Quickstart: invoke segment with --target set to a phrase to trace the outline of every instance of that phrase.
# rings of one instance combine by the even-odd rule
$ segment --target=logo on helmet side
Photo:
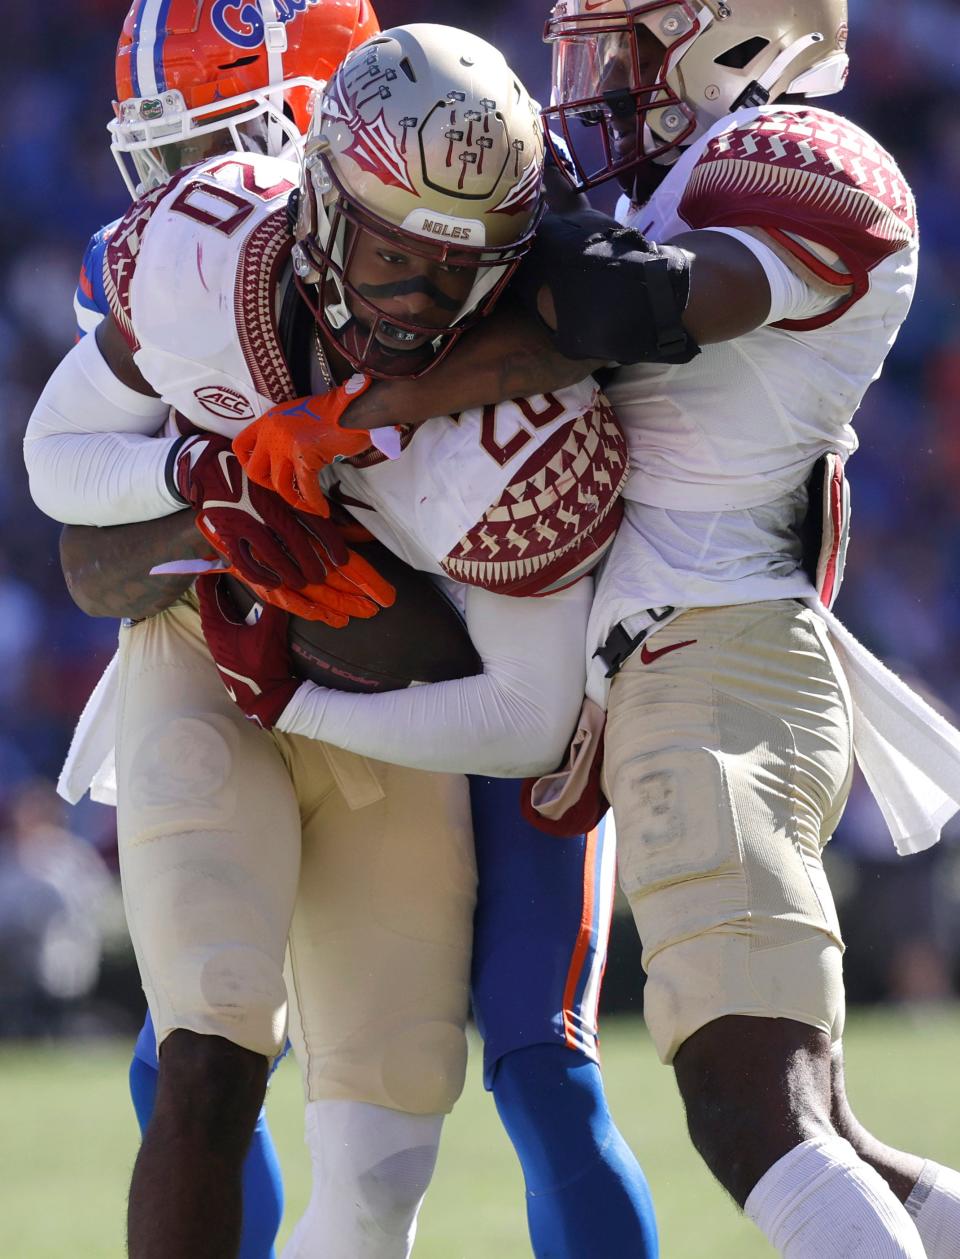
[[[264,21],[258,5],[247,0],[216,0],[211,13],[211,21],[216,31],[228,42],[237,47],[248,49],[256,48],[264,43]],[[285,24],[293,20],[308,8],[321,4],[325,0],[276,0],[277,17],[281,23]]]
[[[254,411],[248,400],[239,392],[224,386],[208,386],[194,391],[194,396],[207,411],[220,418],[241,421],[254,418]]]
[[[492,213],[511,215],[533,212],[539,203],[542,186],[542,169],[537,161],[531,160],[521,178],[507,193],[503,200],[493,209]]]
[[[419,124],[415,117],[406,117],[400,120],[402,135],[400,139],[390,130],[382,104],[392,97],[390,84],[396,80],[396,70],[381,67],[379,49],[374,47],[347,61],[330,85],[330,104],[336,115],[343,119],[352,137],[350,145],[344,149],[344,155],[352,159],[361,171],[371,174],[385,185],[401,188],[415,196],[417,191],[411,178],[406,158],[407,131]]]

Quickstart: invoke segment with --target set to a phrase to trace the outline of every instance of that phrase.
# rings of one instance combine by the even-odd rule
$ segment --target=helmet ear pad
[[[285,208],[285,214],[287,231],[290,236],[295,236],[298,220],[300,216],[301,188],[297,187],[291,192],[288,198]]]

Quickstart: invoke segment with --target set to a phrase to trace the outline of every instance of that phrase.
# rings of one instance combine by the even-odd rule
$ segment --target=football
[[[483,669],[458,609],[429,576],[412,568],[377,541],[352,544],[355,551],[366,559],[397,590],[395,603],[368,620],[352,619],[342,630],[295,616],[290,617],[289,640],[297,674],[322,686],[348,692],[375,693],[474,675]],[[252,592],[236,578],[227,577],[229,589],[239,611],[245,616],[256,599]]]

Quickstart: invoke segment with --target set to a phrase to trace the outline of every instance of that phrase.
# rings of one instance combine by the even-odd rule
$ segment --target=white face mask
[[[299,131],[284,111],[282,91],[265,89],[237,99],[234,105],[229,101],[188,110],[179,91],[167,91],[157,98],[128,100],[115,107],[118,115],[108,125],[112,152],[131,196],[136,197],[165,183],[175,172],[219,152],[248,151],[293,158],[299,157],[302,142]],[[314,90],[321,86],[313,80],[302,79],[285,82],[283,91],[299,86]]]

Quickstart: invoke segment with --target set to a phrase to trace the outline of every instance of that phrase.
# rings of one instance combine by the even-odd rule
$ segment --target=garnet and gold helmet
[[[545,39],[553,48],[552,104],[544,113],[548,127],[555,127],[569,150],[560,162],[577,189],[589,188],[613,176],[623,176],[645,161],[668,161],[721,118],[738,109],[767,103],[787,94],[810,98],[837,93],[845,83],[847,72],[847,0],[558,0],[546,24]]]
[[[320,81],[327,80],[350,50],[380,29],[369,0],[259,0],[256,4],[239,0],[133,0],[122,30],[116,54],[117,116],[109,123],[112,150],[132,196],[164,183],[174,171],[219,150],[254,149],[276,155],[306,132],[310,97]]]
[[[370,39],[348,57],[318,99],[306,139],[304,174],[300,187],[294,259],[302,291],[320,324],[355,368],[377,375],[416,375],[409,358],[390,367],[376,351],[376,341],[386,327],[397,344],[427,340],[421,371],[435,364],[469,325],[489,310],[532,241],[542,210],[543,135],[538,108],[496,48],[468,32],[438,25],[418,24],[388,30]],[[449,272],[471,280],[441,326],[388,314],[354,283],[354,261],[360,245],[374,237],[381,254],[416,260],[411,270]]]

